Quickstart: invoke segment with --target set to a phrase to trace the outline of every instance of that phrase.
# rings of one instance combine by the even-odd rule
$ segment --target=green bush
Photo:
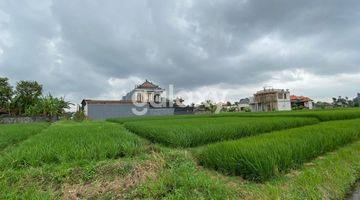
[[[196,154],[201,165],[230,174],[240,175],[244,178],[257,181],[262,181],[267,180],[275,176],[292,168],[295,168],[304,163],[318,156],[354,141],[360,139],[360,119],[352,120],[326,122],[316,125],[286,130],[243,139],[235,141],[223,142],[206,146],[200,149]]]
[[[237,139],[241,137],[249,136],[271,131],[301,126],[318,123],[317,118],[299,118],[295,117],[287,118],[273,117],[267,118],[263,117],[259,118],[221,117],[217,117],[215,118],[180,119],[158,120],[148,121],[128,122],[123,125],[129,130],[154,142],[158,142],[169,146],[182,147],[191,147],[219,141]]]
[[[79,110],[75,112],[73,117],[74,121],[79,122],[81,122],[85,120],[86,118],[86,116],[83,110]]]
[[[64,100],[64,98],[59,98],[53,97],[50,93],[48,96],[44,96],[37,99],[34,104],[26,108],[25,113],[28,116],[42,116],[52,118],[50,117],[55,117],[64,115],[65,111],[65,109],[69,109],[71,104],[71,103]]]

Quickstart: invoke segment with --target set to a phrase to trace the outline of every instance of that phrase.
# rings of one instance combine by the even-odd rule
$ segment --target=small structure
[[[291,108],[290,93],[288,89],[286,90],[282,89],[264,88],[264,89],[255,93],[253,97],[250,101],[251,110],[256,112],[257,111],[284,111],[291,110]]]
[[[291,95],[291,107],[294,109],[300,109],[304,108],[309,109],[313,109],[314,105],[313,100],[308,97],[304,96],[301,96]]]
[[[239,103],[238,104],[238,110],[241,111],[245,111],[246,109],[250,109],[250,99],[248,98],[243,98],[245,99],[240,99]]]
[[[85,99],[81,102],[82,108],[86,116],[91,119],[98,120],[103,120],[108,118],[127,117],[135,116],[152,115],[174,115],[174,109],[170,103],[166,99],[161,96],[165,90],[147,80],[143,84],[136,86],[132,91],[128,93],[120,100],[97,100]]]

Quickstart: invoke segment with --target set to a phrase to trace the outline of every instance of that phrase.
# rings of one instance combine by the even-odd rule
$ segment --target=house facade
[[[357,98],[356,96],[353,100],[354,104],[354,106],[359,107],[360,107],[360,93],[357,93]]]
[[[243,98],[245,99],[240,99],[240,101],[238,103],[238,110],[240,111],[244,111],[249,108],[250,108],[250,98]]]
[[[140,85],[135,86],[135,88],[124,96],[123,96],[122,100],[127,101],[134,101],[138,102],[147,103],[153,102],[158,103],[162,100],[162,95],[165,90],[151,82],[147,80],[145,82]]]
[[[161,102],[163,99],[162,94],[165,90],[147,80],[140,85],[137,85],[133,90],[128,93],[120,100],[98,100],[84,99],[81,103],[81,107],[85,114],[89,119],[99,120],[103,120],[109,118],[129,117],[134,116],[142,116],[147,115],[151,116],[158,115],[174,115],[174,108],[168,104],[163,105]]]
[[[305,96],[301,96],[291,95],[291,107],[296,109],[299,108],[313,109],[314,107],[314,105],[313,100],[308,97]]]
[[[253,98],[250,99],[250,102],[251,110],[256,112],[265,111],[263,112],[272,111],[284,111],[291,110],[291,108],[290,93],[288,89],[286,90],[282,89],[264,88],[264,89],[254,94]]]

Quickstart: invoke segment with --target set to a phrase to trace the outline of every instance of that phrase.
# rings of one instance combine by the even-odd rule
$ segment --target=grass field
[[[80,123],[82,124],[68,123],[58,123],[43,131],[39,134],[25,141],[19,146],[8,151],[0,160],[0,167],[2,168],[10,166],[17,168],[32,166],[40,166],[46,163],[53,163],[74,162],[110,159],[113,159],[130,155],[134,155],[144,150],[144,142],[127,131],[119,125],[105,122],[87,123]]]
[[[259,113],[226,113],[214,115],[165,116],[118,119],[110,119],[117,123],[88,121],[79,123],[64,121],[51,124],[9,125],[0,125],[0,144],[3,145],[0,156],[0,199],[255,199],[343,199],[350,192],[353,184],[360,179],[360,122],[359,109],[343,109],[338,110]]]
[[[264,117],[254,120],[254,118],[238,117],[224,117],[222,118],[206,118],[178,119],[134,122],[127,122],[123,125],[129,130],[154,142],[158,142],[169,146],[178,147],[192,147],[219,141],[237,139],[242,137],[254,135],[271,131],[308,125],[320,122],[315,118],[307,118],[293,117],[289,118],[273,117],[268,118]]]
[[[7,147],[8,146],[16,144],[21,141],[26,139],[29,137],[34,135],[38,133],[43,129],[47,127],[50,124],[44,123],[34,123],[32,124],[18,124],[4,125],[0,125],[0,151]]]
[[[315,110],[306,110],[292,111],[270,112],[234,112],[214,114],[187,115],[160,116],[145,116],[129,117],[115,118],[107,119],[107,121],[112,122],[123,124],[123,123],[137,121],[135,122],[144,121],[153,121],[173,119],[186,119],[207,118],[211,118],[234,117],[277,117],[281,116],[286,117],[313,117],[317,118],[322,121],[337,120],[360,118],[360,108],[347,108],[345,109],[337,109]]]
[[[295,168],[311,159],[330,151],[334,150],[339,147],[360,139],[360,119],[355,120],[333,121],[311,126],[304,127],[286,130],[249,138],[233,141],[218,143],[209,145],[200,149],[198,153],[199,161],[202,165],[227,173],[240,175],[244,178],[252,180],[261,181],[267,180],[292,168]]]

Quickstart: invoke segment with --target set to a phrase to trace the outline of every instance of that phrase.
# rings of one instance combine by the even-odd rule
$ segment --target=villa
[[[162,95],[165,90],[151,82],[147,80],[145,82],[139,85],[135,86],[135,88],[124,96],[123,96],[122,100],[98,100],[84,99],[81,103],[81,107],[88,118],[98,120],[103,120],[109,118],[126,117],[148,115],[174,115],[174,108],[167,103]],[[161,103],[165,101],[165,105]]]
[[[255,112],[262,111],[286,111],[291,110],[291,108],[290,93],[288,89],[286,90],[282,89],[264,88],[263,90],[259,91],[256,93],[254,95],[250,100],[250,102],[251,110]]]

